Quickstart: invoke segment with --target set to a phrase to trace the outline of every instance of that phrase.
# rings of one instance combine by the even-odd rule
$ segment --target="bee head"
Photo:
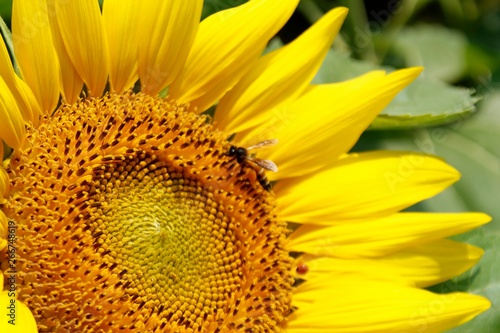
[[[237,147],[233,145],[229,148],[229,151],[227,153],[228,156],[236,156],[237,152]]]

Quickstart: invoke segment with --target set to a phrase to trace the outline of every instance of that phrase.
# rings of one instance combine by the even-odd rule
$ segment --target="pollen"
[[[206,117],[190,112],[189,106],[141,94],[128,93],[83,100],[71,105],[62,105],[53,115],[43,118],[38,128],[29,128],[25,145],[13,154],[7,169],[11,181],[9,196],[1,209],[16,226],[17,270],[16,281],[19,297],[33,312],[40,332],[281,332],[290,313],[294,269],[285,245],[287,232],[286,223],[277,218],[273,193],[265,190],[255,179],[255,170],[246,167],[227,154],[230,144],[225,133],[215,130]]]

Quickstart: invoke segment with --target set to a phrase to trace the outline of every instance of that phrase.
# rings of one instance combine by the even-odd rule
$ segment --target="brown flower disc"
[[[188,107],[141,94],[124,94],[80,101],[74,105],[63,105],[51,116],[43,118],[38,128],[29,128],[25,146],[13,154],[8,169],[11,185],[9,196],[2,210],[16,225],[17,274],[16,279],[18,296],[33,312],[40,332],[280,332],[291,309],[292,271],[290,258],[285,248],[286,224],[277,220],[273,196],[256,181],[254,168],[238,162],[227,154],[230,145],[224,133],[214,130],[205,117],[189,112]]]

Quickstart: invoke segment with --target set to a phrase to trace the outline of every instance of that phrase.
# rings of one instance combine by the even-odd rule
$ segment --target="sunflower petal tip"
[[[485,251],[481,248],[476,247],[472,246],[471,245],[471,250],[469,256],[472,260],[473,259],[479,260],[484,255]]]
[[[333,10],[335,10],[339,12],[339,13],[345,17],[348,14],[349,10],[347,7],[338,7]]]
[[[491,308],[492,304],[490,300],[483,296],[479,295],[469,294],[465,295],[469,297],[470,307],[471,311],[476,310],[476,315],[477,315]]]
[[[422,73],[423,72],[425,68],[422,66],[413,66],[415,67],[411,67],[407,68],[408,71],[417,73],[418,74]]]
[[[476,213],[481,216],[481,220],[485,223],[484,224],[488,223],[492,221],[492,217],[490,215],[483,213]]]
[[[416,67],[412,67],[408,68],[400,69],[396,71],[389,73],[389,75],[396,75],[395,78],[398,78],[407,83],[406,84],[406,85],[410,83],[416,79],[423,71],[425,67],[417,66]]]
[[[459,180],[462,176],[462,174],[454,167],[449,164],[443,159],[438,156],[434,156],[442,163],[439,164],[442,164],[440,168],[441,168],[442,172],[448,174],[449,179],[454,183],[455,182]],[[436,166],[440,167],[437,165],[436,165]]]
[[[461,300],[465,302],[468,314],[465,314],[459,324],[460,325],[471,320],[477,316],[481,314],[490,309],[492,304],[490,300],[483,296],[479,295],[459,293],[453,294],[458,296],[458,300]]]

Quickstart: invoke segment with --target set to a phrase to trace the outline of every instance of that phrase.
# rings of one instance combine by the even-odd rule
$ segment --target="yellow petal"
[[[14,77],[14,81],[13,85],[9,84],[8,85],[15,99],[23,118],[25,122],[31,123],[35,126],[38,126],[40,118],[42,112],[38,103],[33,93],[27,84],[21,79],[16,75]]]
[[[345,275],[355,276],[360,279],[364,279],[384,281],[389,281],[396,284],[411,286],[415,286],[414,282],[410,279],[401,275],[397,267],[380,261],[380,259],[343,259],[327,257],[318,257],[310,255],[304,255],[297,259],[297,265],[301,265],[305,264],[308,270],[305,274],[297,274],[297,277],[306,280],[330,279],[336,276]]]
[[[269,159],[275,162],[279,168],[279,172],[270,174],[270,179],[278,179],[299,176],[319,169],[342,154],[347,153],[354,145],[362,133],[399,92],[416,78],[422,70],[421,68],[412,68],[391,73],[387,75],[381,71],[372,72],[356,79],[345,82],[311,87],[296,101],[289,106],[273,112],[273,117],[247,134],[242,142],[247,142],[258,137],[262,139],[275,138],[280,142],[276,149],[262,151],[259,157]]]
[[[297,259],[298,264],[305,264],[308,268],[307,273],[298,276],[306,280],[322,278],[331,278],[335,276],[349,274],[365,278],[391,281],[395,283],[423,288],[443,282],[463,273],[476,264],[484,253],[482,249],[466,244],[443,239],[408,248],[396,253],[373,259],[342,259],[330,257],[304,255]]]
[[[60,31],[68,54],[76,70],[85,83],[91,96],[101,96],[107,83],[108,73],[108,65],[109,61],[106,36],[98,1],[86,0],[84,1],[56,1],[56,13]]]
[[[54,46],[58,56],[60,68],[60,79],[61,85],[60,89],[64,100],[67,103],[72,103],[76,102],[83,88],[83,81],[76,70],[66,49],[56,17],[52,14],[49,18]],[[47,0],[47,4],[50,13],[56,13],[56,8],[55,8],[57,0]]]
[[[140,10],[140,1],[106,0],[103,5],[103,13],[104,25],[106,30],[108,43],[108,49],[110,53],[110,73],[109,78],[111,90],[119,94],[132,87],[138,78],[137,65],[137,59],[139,36],[138,31],[139,27],[147,22],[153,22],[152,17],[145,22],[140,21],[140,17],[138,14]],[[145,36],[141,37],[145,40],[149,40],[149,35]]]
[[[9,88],[12,94],[15,99],[23,118],[27,122],[31,122],[37,125],[40,112],[40,108],[32,92],[24,81],[21,80],[15,73],[6,47],[3,39],[0,39],[0,77],[2,77]]]
[[[4,333],[34,333],[38,332],[35,320],[32,314],[26,305],[13,297],[12,298],[8,287],[5,292],[0,292],[0,307],[4,312],[4,313],[0,322],[0,332]],[[8,281],[12,277],[7,274],[4,278]]]
[[[343,276],[333,279],[314,281],[308,281],[300,286],[294,295],[294,304],[298,306],[298,310],[291,316],[286,329],[286,333],[359,333],[363,332],[378,333],[424,332],[428,333],[441,332],[469,321],[480,313],[488,309],[491,305],[489,301],[483,297],[461,293],[453,293],[441,295],[435,294],[428,291],[395,284],[383,281],[368,281],[349,276]]]
[[[40,106],[41,110],[45,113],[51,113],[55,108],[59,99],[59,64],[56,53],[54,49],[50,26],[48,19],[47,6],[45,0],[17,0],[13,2],[12,19],[12,24],[14,51],[19,65],[23,80],[28,84]]]
[[[7,246],[8,222],[7,218],[4,213],[0,210],[0,251],[1,251]],[[3,285],[0,280],[0,292],[2,289]],[[0,276],[1,278],[2,274],[0,271]]]
[[[376,218],[365,222],[351,223],[328,227],[306,224],[297,229],[290,237],[289,248],[294,251],[341,258],[360,258],[379,257],[399,251],[406,248],[466,232],[490,221],[490,217],[484,214],[478,213],[400,213],[380,218]]]
[[[14,98],[11,94],[9,89],[4,80],[0,76],[0,139],[4,140],[6,144],[15,149],[19,149],[25,138],[25,130],[23,118]]]
[[[141,24],[138,28],[139,40],[138,65],[139,75],[143,92],[154,95],[168,85],[176,78],[184,64],[198,29],[203,1],[199,0],[181,1],[172,0],[162,1],[151,0],[142,2],[141,17]]]
[[[213,14],[202,22],[185,65],[177,80],[170,87],[169,94],[182,103],[189,102],[202,111],[214,104],[224,93],[231,89],[252,65],[264,49],[267,43],[285,23],[293,12],[298,2],[297,0],[287,1],[263,0],[254,0],[237,7]]]
[[[438,193],[459,179],[458,172],[438,158],[421,154],[415,154],[403,152],[388,152],[377,151],[368,153],[352,154],[338,161],[327,169],[321,170],[312,175],[279,181],[274,190],[277,196],[278,206],[281,216],[285,220],[300,223],[304,222],[323,223],[320,221],[332,221],[346,219],[360,219],[368,217],[382,216],[394,213],[432,196]]]
[[[286,46],[262,57],[228,93],[221,99],[215,114],[215,122],[228,133],[233,133],[245,130],[264,122],[272,116],[273,109],[281,105],[288,105],[300,96],[308,86],[321,64],[347,13],[347,9],[341,7],[332,10],[325,15],[309,29],[294,41]]]
[[[10,184],[8,175],[4,168],[0,165],[0,204],[4,204],[5,203],[5,199],[9,191],[9,188]],[[0,156],[3,156],[3,144],[1,144],[2,148],[1,147],[0,151],[2,154]]]
[[[450,279],[461,274],[469,269],[478,262],[484,252],[483,250],[468,244],[460,243],[449,240],[443,239],[408,248],[400,252],[395,253],[379,259],[383,263],[390,265],[399,271],[400,275],[415,282],[416,286],[421,287],[427,287]]]

